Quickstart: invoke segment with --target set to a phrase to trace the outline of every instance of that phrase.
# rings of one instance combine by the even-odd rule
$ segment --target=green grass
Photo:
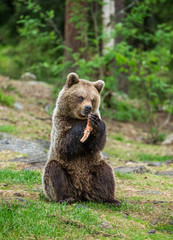
[[[173,225],[169,224],[165,224],[163,225],[159,224],[158,228],[157,226],[156,229],[164,232],[167,231],[169,234],[169,231],[172,235],[173,233]]]
[[[16,202],[4,204],[3,203],[1,207],[0,218],[0,239],[17,239],[21,238],[25,239],[29,238],[30,239],[67,239],[66,236],[69,239],[84,239],[89,234],[97,236],[100,230],[102,230],[100,226],[101,222],[99,218],[99,214],[94,213],[91,209],[87,208],[85,209],[79,208],[75,208],[75,206],[69,206],[61,204],[55,203],[35,202],[31,201],[21,204]],[[104,232],[115,234],[117,230],[113,231],[109,230]]]
[[[125,174],[120,172],[116,172],[115,175],[117,177],[120,179],[124,179],[135,180],[135,175],[130,173],[129,174]]]
[[[9,240],[16,239],[127,239],[136,239],[141,240],[148,239],[147,231],[148,231],[152,228],[147,221],[139,217],[133,216],[132,211],[141,211],[142,206],[138,205],[124,203],[122,207],[115,210],[104,206],[103,204],[89,203],[84,204],[86,208],[79,208],[77,204],[69,205],[48,202],[38,201],[25,201],[23,204],[16,201],[11,202],[1,203],[0,220],[0,239],[4,240],[9,239]],[[157,233],[149,238],[150,239],[171,239],[171,234],[158,231]],[[109,228],[103,228],[102,225],[103,221],[108,223],[113,227]],[[144,209],[146,213],[152,210],[151,206],[149,204]],[[126,218],[124,218],[124,210],[126,213]]]
[[[117,133],[112,133],[114,134],[109,134],[109,136],[110,138],[115,140],[122,141],[122,142],[125,141],[122,135],[123,134]]]
[[[121,159],[121,161],[128,161],[132,160],[138,162],[143,162],[147,161],[152,162],[162,162],[173,158],[173,156],[171,155],[162,155],[162,153],[159,153],[160,149],[161,149],[159,145],[153,145],[145,144],[124,139],[121,134],[109,134],[109,138],[107,143],[104,149],[104,152],[108,154],[110,156],[112,156],[112,159]],[[158,154],[155,153],[157,152]]]
[[[8,198],[0,201],[0,239],[4,240],[33,239],[37,239],[41,240],[48,239],[102,239],[131,239],[138,240],[153,239],[158,240],[167,239],[171,239],[172,235],[169,233],[171,226],[166,222],[170,217],[170,211],[168,208],[169,204],[165,204],[160,207],[147,200],[145,196],[138,195],[134,196],[123,195],[123,190],[120,194],[119,198],[122,202],[122,206],[115,208],[111,207],[106,204],[90,202],[82,202],[69,205],[49,202],[45,199],[43,192],[41,192],[39,196],[30,188],[37,184],[41,189],[41,172],[37,171],[25,171],[15,170],[11,168],[0,169],[0,181],[1,189],[7,191],[13,190],[15,186],[15,191],[24,189],[23,192],[23,201],[19,201],[15,194],[12,199]],[[117,173],[116,176],[116,180],[120,186],[124,184],[132,187],[136,186],[140,183],[145,185],[151,181],[152,175],[145,175],[149,178],[142,178],[137,175],[128,174],[124,175]],[[153,180],[153,184],[157,184],[162,178],[162,187],[169,185],[169,179],[164,180],[163,176],[156,176],[155,183]],[[159,218],[160,215],[161,220],[156,226],[151,227],[150,223],[153,222],[153,218]],[[147,233],[151,228],[156,230],[156,234],[149,236]],[[111,228],[105,228],[101,225],[105,221]],[[27,187],[28,189],[27,194],[31,193],[30,198],[26,193]],[[4,189],[4,184],[8,184]]]
[[[137,156],[140,162],[141,161],[147,161],[156,162],[154,161],[158,162],[156,161],[160,162],[165,161],[173,158],[171,157],[173,156],[162,156],[153,154],[143,153],[139,153]]]
[[[17,130],[15,126],[11,125],[0,125],[0,132],[10,133],[15,134],[17,134]]]
[[[22,171],[14,170],[7,168],[3,169],[0,169],[0,183],[4,183],[9,185],[20,184],[29,185],[36,184],[40,184],[41,182],[41,173],[36,171],[28,171],[30,170]]]
[[[2,89],[0,89],[0,103],[7,106],[13,107],[15,101],[14,98],[15,97],[9,96],[3,93]]]

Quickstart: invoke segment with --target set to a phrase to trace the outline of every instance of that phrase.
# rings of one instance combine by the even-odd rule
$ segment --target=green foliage
[[[21,74],[28,71],[33,73],[37,75],[38,80],[54,83],[59,76],[59,85],[62,86],[62,81],[61,76],[58,74],[63,71],[68,64],[64,63],[63,53],[64,47],[62,43],[63,42],[62,35],[58,28],[62,22],[56,14],[56,17],[54,11],[52,8],[51,3],[45,3],[41,1],[36,2],[31,0],[26,0],[28,1],[15,2],[16,10],[16,14],[13,19],[15,19],[15,25],[16,31],[18,35],[17,42],[14,47],[13,45],[0,46],[0,52],[2,48],[2,54],[0,54],[0,72],[5,75],[15,78],[19,78]],[[57,6],[55,10],[57,15],[57,9],[62,10],[64,7],[64,3],[58,5],[59,1],[56,1]],[[59,19],[58,23],[56,24],[57,19]]]
[[[122,40],[117,43],[113,49],[103,49],[103,39],[101,11],[103,2],[99,0],[95,1],[88,1],[88,7],[81,12],[79,0],[74,2],[74,7],[70,22],[74,23],[78,32],[76,38],[83,42],[83,47],[76,53],[72,53],[72,49],[67,49],[63,42],[63,31],[59,29],[59,24],[64,17],[64,3],[58,2],[57,7],[53,11],[54,2],[38,1],[28,0],[15,3],[17,13],[15,19],[20,15],[20,19],[17,22],[16,29],[20,37],[20,41],[15,47],[8,45],[0,47],[2,53],[0,56],[0,72],[18,77],[24,72],[29,71],[37,75],[38,80],[56,83],[58,89],[62,87],[66,75],[72,69],[76,71],[81,77],[91,80],[103,79],[106,84],[103,96],[109,91],[113,93],[108,102],[104,102],[102,111],[105,115],[113,117],[120,121],[149,121],[158,110],[163,110],[173,114],[173,95],[172,66],[173,59],[172,48],[173,31],[171,21],[164,11],[157,11],[167,5],[166,11],[171,13],[171,2],[164,0],[148,0],[136,2],[127,12],[126,16],[123,21],[115,25],[115,30],[109,35],[115,39],[120,36]],[[117,101],[113,94],[119,90],[119,83],[120,77],[125,80],[128,87],[128,97],[131,99],[138,99],[140,104],[137,107],[130,104],[126,101]],[[72,61],[65,61],[64,54],[65,48],[71,56]],[[8,7],[5,2],[0,9],[1,14]],[[57,13],[58,8],[62,9],[62,15]],[[88,12],[88,21],[85,21],[85,13]],[[164,138],[163,134],[158,136],[159,141]]]
[[[132,98],[136,97],[144,101],[145,101],[146,108],[149,113],[149,117],[153,112],[156,112],[159,107],[163,107],[168,101],[169,108],[168,106],[169,111],[172,111],[172,88],[171,79],[169,76],[169,67],[173,56],[171,52],[171,47],[173,35],[172,27],[165,24],[158,25],[154,32],[149,32],[145,31],[144,26],[144,22],[146,19],[151,17],[152,0],[141,3],[134,7],[129,15],[125,18],[124,23],[117,26],[117,30],[116,34],[121,35],[124,41],[123,41],[116,46],[117,53],[116,54],[116,60],[120,71],[127,75],[130,83],[129,94]],[[137,47],[133,47],[134,42],[137,43]],[[130,40],[133,44],[129,44]]]
[[[158,142],[163,142],[166,138],[166,134],[164,133],[159,133],[157,139],[158,137]]]
[[[140,106],[140,107],[135,106],[133,103],[129,102],[129,99],[123,100],[118,100],[117,97],[112,97],[110,104],[111,104],[111,108],[106,108],[106,106],[103,107],[105,108],[101,108],[101,113],[105,116],[115,119],[118,121],[136,121],[143,122],[147,120],[146,112],[145,111],[144,107]]]
[[[33,14],[31,15],[22,15],[18,22],[19,26],[18,31],[22,39],[21,43],[18,49],[18,53],[22,61],[21,63],[24,68],[25,66],[25,71],[30,71],[36,74],[39,80],[44,80],[48,82],[52,82],[54,78],[55,74],[57,70],[57,61],[55,57],[56,55],[58,56],[61,52],[61,37],[57,36],[54,29],[50,31],[47,30],[47,24],[52,23],[54,16],[54,10],[43,12],[39,4],[32,1],[28,1],[27,6],[28,10]]]
[[[2,89],[0,89],[0,103],[7,106],[13,107],[15,99],[14,101],[14,98],[11,96],[9,96],[3,93]]]
[[[148,135],[147,142],[152,144],[155,143],[161,142],[165,140],[166,138],[166,134],[163,133],[159,131],[161,130],[156,126],[157,127],[153,127],[149,128],[149,132]]]
[[[160,107],[173,114],[173,103],[172,105],[173,87],[172,80],[170,76],[170,66],[173,56],[171,51],[171,47],[173,36],[172,26],[164,24],[157,25],[155,28],[150,31],[146,31],[145,24],[146,19],[150,19],[152,14],[152,5],[154,1],[150,0],[148,1],[140,2],[140,3],[133,7],[131,12],[125,18],[124,23],[120,23],[115,26],[115,30],[114,37],[118,36],[122,36],[122,41],[115,45],[114,49],[109,49],[101,56],[96,51],[89,60],[83,59],[77,54],[73,55],[75,61],[74,65],[78,70],[79,75],[92,79],[102,78],[106,84],[106,90],[115,91],[117,90],[118,82],[118,77],[121,75],[127,78],[129,83],[129,97],[139,99],[144,102],[142,114],[137,108],[132,109],[123,103],[117,103],[115,99],[110,100],[115,102],[111,106],[113,109],[116,104],[116,119],[121,121],[128,120],[134,120],[144,119],[143,113],[145,116],[145,120],[150,118]]]

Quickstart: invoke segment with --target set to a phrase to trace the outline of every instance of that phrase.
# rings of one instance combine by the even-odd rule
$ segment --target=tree
[[[87,21],[88,13],[87,15],[87,10],[88,2],[84,0],[81,1],[77,0],[68,0],[66,1],[65,14],[65,47],[66,45],[65,56],[66,60],[72,60],[72,54],[75,53],[80,53],[81,58],[86,56],[86,48],[88,44],[87,35],[87,27],[88,29]]]
[[[106,0],[102,1],[104,2],[102,9],[103,13],[103,50],[106,51],[106,48],[112,48],[113,50],[114,44],[114,38],[111,37],[111,31],[113,30],[114,26],[114,22],[113,20],[115,12],[115,7],[114,0]]]
[[[115,0],[115,22],[116,24],[122,22],[125,16],[124,7],[124,0]],[[127,77],[123,73],[119,73],[118,76],[118,85],[117,83],[118,87],[118,90],[123,92],[128,93],[128,88],[129,86]],[[118,35],[117,35],[115,40],[115,44],[117,44],[121,42],[122,40],[122,36]]]
[[[124,0],[115,0],[115,23],[119,23],[123,21],[121,20],[123,20],[125,16],[124,7]],[[119,34],[116,38],[116,43],[119,43],[122,39],[122,38]]]

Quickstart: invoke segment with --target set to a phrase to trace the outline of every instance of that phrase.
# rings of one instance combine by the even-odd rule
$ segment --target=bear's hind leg
[[[44,192],[47,198],[50,200],[57,202],[64,202],[71,203],[75,201],[75,191],[74,187],[73,187],[69,176],[67,173],[61,166],[57,161],[53,160],[54,161],[51,161],[46,165],[43,176],[43,186]]]
[[[101,165],[96,167],[92,174],[91,193],[90,191],[89,196],[90,200],[107,203],[110,205],[119,206],[121,205],[120,201],[116,199],[114,195],[115,193],[115,179],[114,177],[112,168],[106,163],[103,161]]]

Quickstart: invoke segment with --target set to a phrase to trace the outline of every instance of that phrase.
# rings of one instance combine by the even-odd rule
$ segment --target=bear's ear
[[[73,73],[71,73],[67,76],[67,80],[66,83],[68,87],[70,87],[74,84],[77,84],[79,82],[79,78],[77,74],[72,72]]]
[[[104,87],[105,83],[103,82],[105,81],[99,80],[95,82],[94,83],[95,88],[98,90],[99,94],[100,93]]]

